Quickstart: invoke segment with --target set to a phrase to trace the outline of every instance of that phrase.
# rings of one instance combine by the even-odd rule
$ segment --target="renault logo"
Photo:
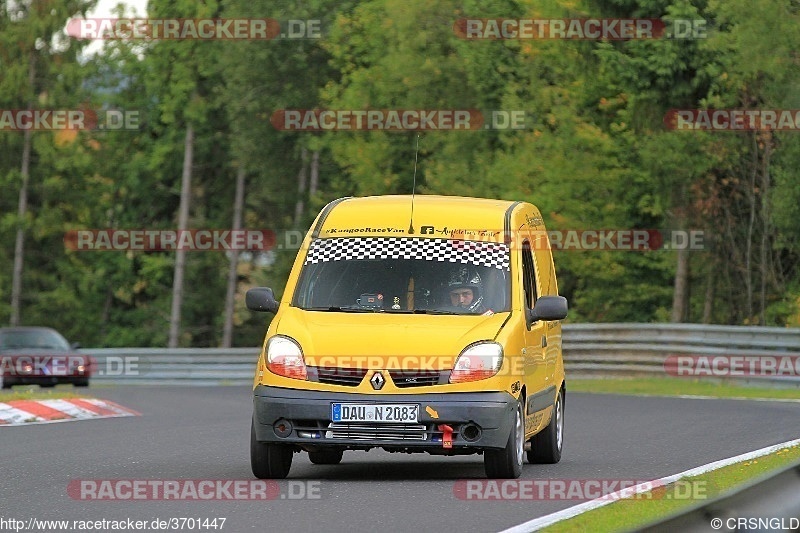
[[[373,387],[373,389],[377,390],[381,390],[386,381],[381,372],[375,372],[370,380],[370,382]]]

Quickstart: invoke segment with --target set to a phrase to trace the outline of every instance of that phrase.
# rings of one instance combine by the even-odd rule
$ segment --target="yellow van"
[[[251,436],[251,467],[257,478],[286,478],[295,452],[306,451],[314,464],[338,464],[346,451],[379,448],[392,452],[424,452],[441,455],[482,454],[488,478],[516,478],[521,475],[524,454],[531,463],[558,463],[563,445],[565,382],[561,345],[561,320],[567,316],[567,300],[558,295],[555,270],[542,216],[536,207],[526,202],[442,196],[417,195],[344,198],[331,202],[318,215],[297,256],[279,304],[269,287],[249,289],[245,299],[249,310],[274,312],[256,368]]]

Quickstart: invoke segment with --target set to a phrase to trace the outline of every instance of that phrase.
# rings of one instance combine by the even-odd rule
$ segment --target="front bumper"
[[[472,453],[486,449],[500,449],[506,446],[512,426],[513,415],[518,400],[505,392],[429,394],[403,394],[374,396],[362,394],[321,392],[281,388],[258,385],[254,391],[254,409],[253,420],[257,440],[261,442],[291,444],[307,449],[334,447],[353,449],[365,449],[380,447],[392,451],[444,453]],[[418,424],[359,423],[357,430],[351,425],[339,423],[332,425],[330,405],[335,402],[378,403],[416,403],[420,404]],[[444,448],[442,440],[444,432],[441,425],[452,427],[452,448]],[[283,423],[283,431],[277,428]]]
[[[89,381],[90,375],[84,375],[55,376],[45,375],[41,376],[27,375],[8,376],[3,376],[1,381],[7,385],[51,385],[84,383]]]

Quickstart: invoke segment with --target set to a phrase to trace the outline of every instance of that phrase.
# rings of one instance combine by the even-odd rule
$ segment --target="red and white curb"
[[[69,399],[15,400],[0,404],[0,426],[28,425],[101,418],[139,416],[139,413],[110,401],[91,398],[73,398]]]

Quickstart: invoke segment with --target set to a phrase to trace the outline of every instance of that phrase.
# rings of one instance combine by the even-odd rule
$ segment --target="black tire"
[[[73,384],[76,387],[87,387],[89,386],[89,382],[88,377],[87,379],[83,379],[74,381]]]
[[[313,464],[322,465],[335,465],[341,463],[343,456],[343,450],[323,450],[319,451],[312,451],[308,452],[309,458]]]
[[[282,479],[286,478],[290,470],[293,457],[293,449],[287,445],[273,444],[260,442],[256,440],[256,435],[253,423],[251,421],[251,441],[250,446],[251,468],[252,472],[256,478],[263,479]]]
[[[13,382],[9,381],[3,380],[2,385],[2,389],[11,389],[11,388],[14,384]]]
[[[556,403],[553,409],[550,422],[546,428],[531,438],[531,448],[527,453],[527,458],[530,463],[544,464],[554,464],[559,462],[561,458],[563,446],[564,422],[564,393],[562,388],[556,399]]]
[[[487,478],[494,479],[514,479],[519,478],[522,472],[524,445],[524,413],[522,404],[518,403],[513,415],[512,426],[506,446],[501,450],[484,450],[484,465]]]

